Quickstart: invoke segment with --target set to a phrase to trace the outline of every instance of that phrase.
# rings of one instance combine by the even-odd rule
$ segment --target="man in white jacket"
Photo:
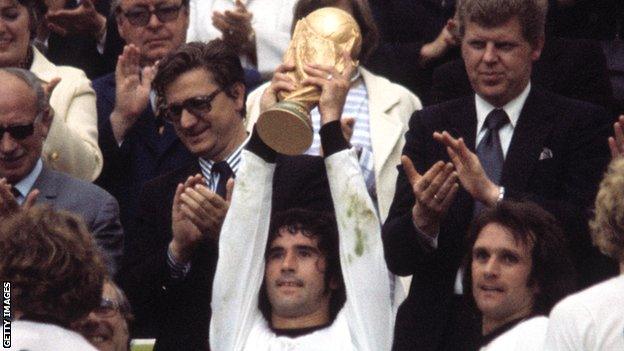
[[[338,231],[331,229],[332,215],[315,215],[304,210],[291,210],[273,220],[273,227],[269,228],[275,152],[262,143],[255,131],[244,153],[228,213],[222,228],[219,244],[219,257],[213,287],[210,347],[217,350],[390,350],[394,318],[391,302],[390,282],[383,256],[379,221],[359,167],[356,153],[349,149],[340,127],[340,117],[354,67],[348,66],[342,74],[331,67],[307,65],[306,70],[310,75],[307,82],[321,87],[320,109],[322,126],[320,133],[325,153],[324,157]],[[262,106],[266,108],[276,102],[276,92],[284,82],[275,79],[263,95]],[[340,298],[341,285],[347,297],[342,306],[336,303]],[[331,243],[337,241],[337,250],[331,250]]]

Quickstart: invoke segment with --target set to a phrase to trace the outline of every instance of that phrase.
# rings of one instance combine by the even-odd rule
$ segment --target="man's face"
[[[31,125],[34,121],[32,134],[21,139],[6,132],[0,135],[0,178],[5,178],[11,183],[15,184],[28,175],[34,167],[42,152],[42,146],[51,121],[44,111],[42,117],[36,120],[37,115],[36,98],[35,94],[24,82],[12,75],[0,72],[0,110],[0,128]]]
[[[15,0],[0,0],[0,67],[13,66],[17,66],[25,60],[29,44],[30,36],[30,29],[29,25],[30,21],[27,9]]]
[[[529,283],[529,278],[532,268],[532,254],[533,244],[525,245],[516,241],[510,231],[505,227],[496,223],[490,223],[481,230],[472,250],[472,292],[477,306],[482,313],[484,320],[494,321],[497,325],[501,325],[512,320],[529,315],[532,311],[537,287]]]
[[[122,0],[120,6],[122,14],[118,16],[118,27],[121,37],[125,40],[127,44],[133,44],[139,48],[141,53],[142,61],[152,64],[165,56],[180,46],[185,42],[189,15],[187,7],[180,8],[177,18],[163,23],[156,15],[152,13],[147,24],[143,26],[139,25],[133,25],[124,14],[129,14],[140,12],[145,10],[154,11],[158,9],[173,9],[181,5],[182,0]]]
[[[476,23],[468,21],[465,27],[465,33],[462,43],[462,54],[469,79],[474,90],[477,94],[494,106],[501,107],[519,95],[527,85],[530,79],[532,63],[538,59],[541,53],[543,40],[534,47],[523,37],[521,25],[516,16],[502,25],[491,28],[484,27]]]
[[[330,291],[325,284],[326,264],[325,258],[318,247],[318,239],[314,237],[308,237],[297,231],[294,235],[286,229],[280,229],[279,233],[271,244],[268,252],[265,273],[265,282],[268,296],[272,309],[272,315],[276,315],[282,318],[295,318],[305,316],[317,316],[324,313],[328,313],[329,309]]]
[[[240,114],[244,103],[244,86],[239,83],[234,86],[235,98],[228,96],[225,91],[221,91],[216,94],[207,108],[202,111],[189,112],[187,109],[183,109],[179,118],[173,121],[176,132],[183,143],[194,155],[215,161],[223,160],[242,141],[239,134],[244,135],[244,125]],[[209,96],[221,89],[214,80],[212,74],[201,67],[182,74],[165,88],[165,99],[168,105],[178,105],[193,98]]]
[[[98,308],[96,311],[92,311],[88,316],[72,325],[72,328],[81,334],[93,345],[100,351],[127,351],[129,334],[127,321],[123,317],[118,308],[114,308],[114,305],[119,306],[119,297],[111,284],[107,282],[104,286],[102,298],[111,302],[113,306],[106,308]]]

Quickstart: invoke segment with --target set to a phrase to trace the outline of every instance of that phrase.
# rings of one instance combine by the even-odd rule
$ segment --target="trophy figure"
[[[297,22],[295,28],[292,39],[284,57],[284,62],[293,63],[296,69],[287,73],[297,86],[296,90],[289,92],[282,91],[278,95],[279,102],[261,114],[256,125],[259,135],[265,143],[277,152],[288,155],[297,155],[306,151],[311,145],[313,138],[313,129],[310,117],[310,111],[318,104],[321,91],[317,86],[304,86],[300,83],[309,75],[304,72],[304,64],[317,64],[334,66],[338,72],[342,72],[346,64],[343,52],[349,52],[351,58],[358,57],[361,46],[361,34],[357,23],[347,12],[333,7],[327,7],[315,11]]]

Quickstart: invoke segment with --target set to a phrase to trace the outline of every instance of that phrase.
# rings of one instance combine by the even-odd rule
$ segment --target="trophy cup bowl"
[[[317,86],[303,86],[300,82],[308,76],[303,69],[305,64],[318,64],[334,66],[339,72],[343,71],[346,64],[343,52],[349,52],[352,59],[358,56],[361,48],[361,33],[356,21],[349,13],[334,7],[327,7],[316,10],[297,22],[295,28],[292,39],[284,57],[284,62],[294,63],[295,69],[287,74],[297,86],[297,90],[290,92],[280,92],[278,96],[279,102],[262,113],[259,118],[256,127],[260,137],[268,146],[280,153],[288,155],[298,155],[306,151],[312,143],[313,137],[313,128],[310,116],[310,112],[318,103],[321,91]]]

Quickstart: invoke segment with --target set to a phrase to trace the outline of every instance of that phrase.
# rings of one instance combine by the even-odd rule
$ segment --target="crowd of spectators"
[[[624,283],[624,1],[613,0],[0,0],[0,280],[3,286],[4,346],[17,350],[74,350],[127,351],[147,343],[156,350],[624,350]],[[312,61],[295,68],[287,50],[298,21],[327,6],[352,16],[362,37],[352,54],[337,52],[344,64],[335,67]],[[309,113],[313,144],[300,156],[281,155],[264,142],[255,123],[285,95],[304,86],[313,87],[321,97]],[[293,81],[291,71],[304,72],[302,81]]]

